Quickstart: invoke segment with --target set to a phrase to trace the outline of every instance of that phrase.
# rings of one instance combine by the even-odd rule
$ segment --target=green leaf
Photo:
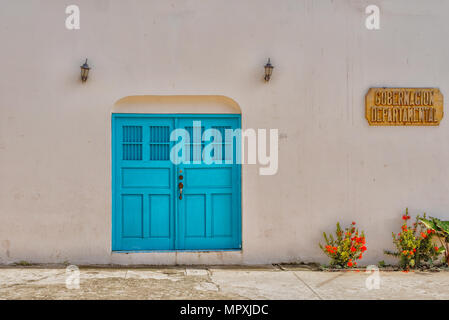
[[[391,251],[389,250],[384,250],[384,254],[387,255],[393,256],[396,257],[400,257],[400,253]]]
[[[449,221],[443,221],[436,219],[434,219],[435,222],[438,227],[439,227],[440,231],[445,232],[443,233],[449,234]]]
[[[327,245],[329,245],[329,240],[326,233],[324,232],[323,231],[323,236]]]
[[[438,228],[434,221],[433,220],[429,220],[422,218],[418,219],[427,227],[425,228],[436,230],[438,230]]]

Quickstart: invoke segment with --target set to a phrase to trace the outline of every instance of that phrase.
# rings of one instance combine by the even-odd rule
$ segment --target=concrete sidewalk
[[[43,266],[27,267],[0,267],[0,299],[449,299],[449,272],[380,272],[380,289],[367,290],[366,280],[370,275],[362,271],[323,272],[306,270],[302,268],[288,267],[280,268],[276,266],[238,267],[181,267],[111,268],[80,267],[80,289],[66,289],[66,267],[47,267]]]

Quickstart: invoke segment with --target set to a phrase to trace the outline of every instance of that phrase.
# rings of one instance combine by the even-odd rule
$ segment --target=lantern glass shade
[[[264,76],[265,81],[269,81],[271,77],[272,73],[274,67],[271,64],[270,59],[269,57],[267,64],[264,66],[265,70],[265,78]]]
[[[88,64],[87,63],[87,58],[85,62],[80,68],[81,68],[81,79],[83,82],[87,81],[90,68]]]

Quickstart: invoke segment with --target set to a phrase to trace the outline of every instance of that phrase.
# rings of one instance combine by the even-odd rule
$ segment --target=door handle
[[[181,181],[178,185],[180,193],[179,198],[181,201],[182,199],[183,185],[183,184]]]

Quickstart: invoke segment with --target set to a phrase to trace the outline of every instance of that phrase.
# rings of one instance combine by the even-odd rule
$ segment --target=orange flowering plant
[[[420,221],[421,217],[418,215],[415,222],[409,226],[407,221],[411,218],[408,213],[408,208],[402,218],[403,222],[399,233],[392,232],[393,242],[396,247],[397,251],[384,250],[385,254],[393,256],[399,259],[399,265],[404,269],[419,267],[423,266],[425,264],[432,264],[438,257],[443,250],[434,244],[431,237],[434,235],[435,231],[431,229],[427,229]],[[424,219],[426,216],[424,213]]]
[[[431,217],[427,220],[424,214],[424,218],[420,218],[420,222],[427,228],[427,232],[435,235],[441,245],[439,252],[444,253],[444,259],[446,264],[449,265],[449,221],[443,221],[437,218]]]
[[[356,223],[354,222],[348,227],[343,230],[337,221],[336,228],[336,234],[335,239],[332,234],[327,235],[324,231],[323,234],[326,244],[324,247],[320,242],[319,246],[323,251],[331,260],[330,265],[335,267],[348,268],[357,267],[357,260],[361,260],[366,249],[367,251],[365,235],[362,230],[359,234],[359,230],[355,227]]]

